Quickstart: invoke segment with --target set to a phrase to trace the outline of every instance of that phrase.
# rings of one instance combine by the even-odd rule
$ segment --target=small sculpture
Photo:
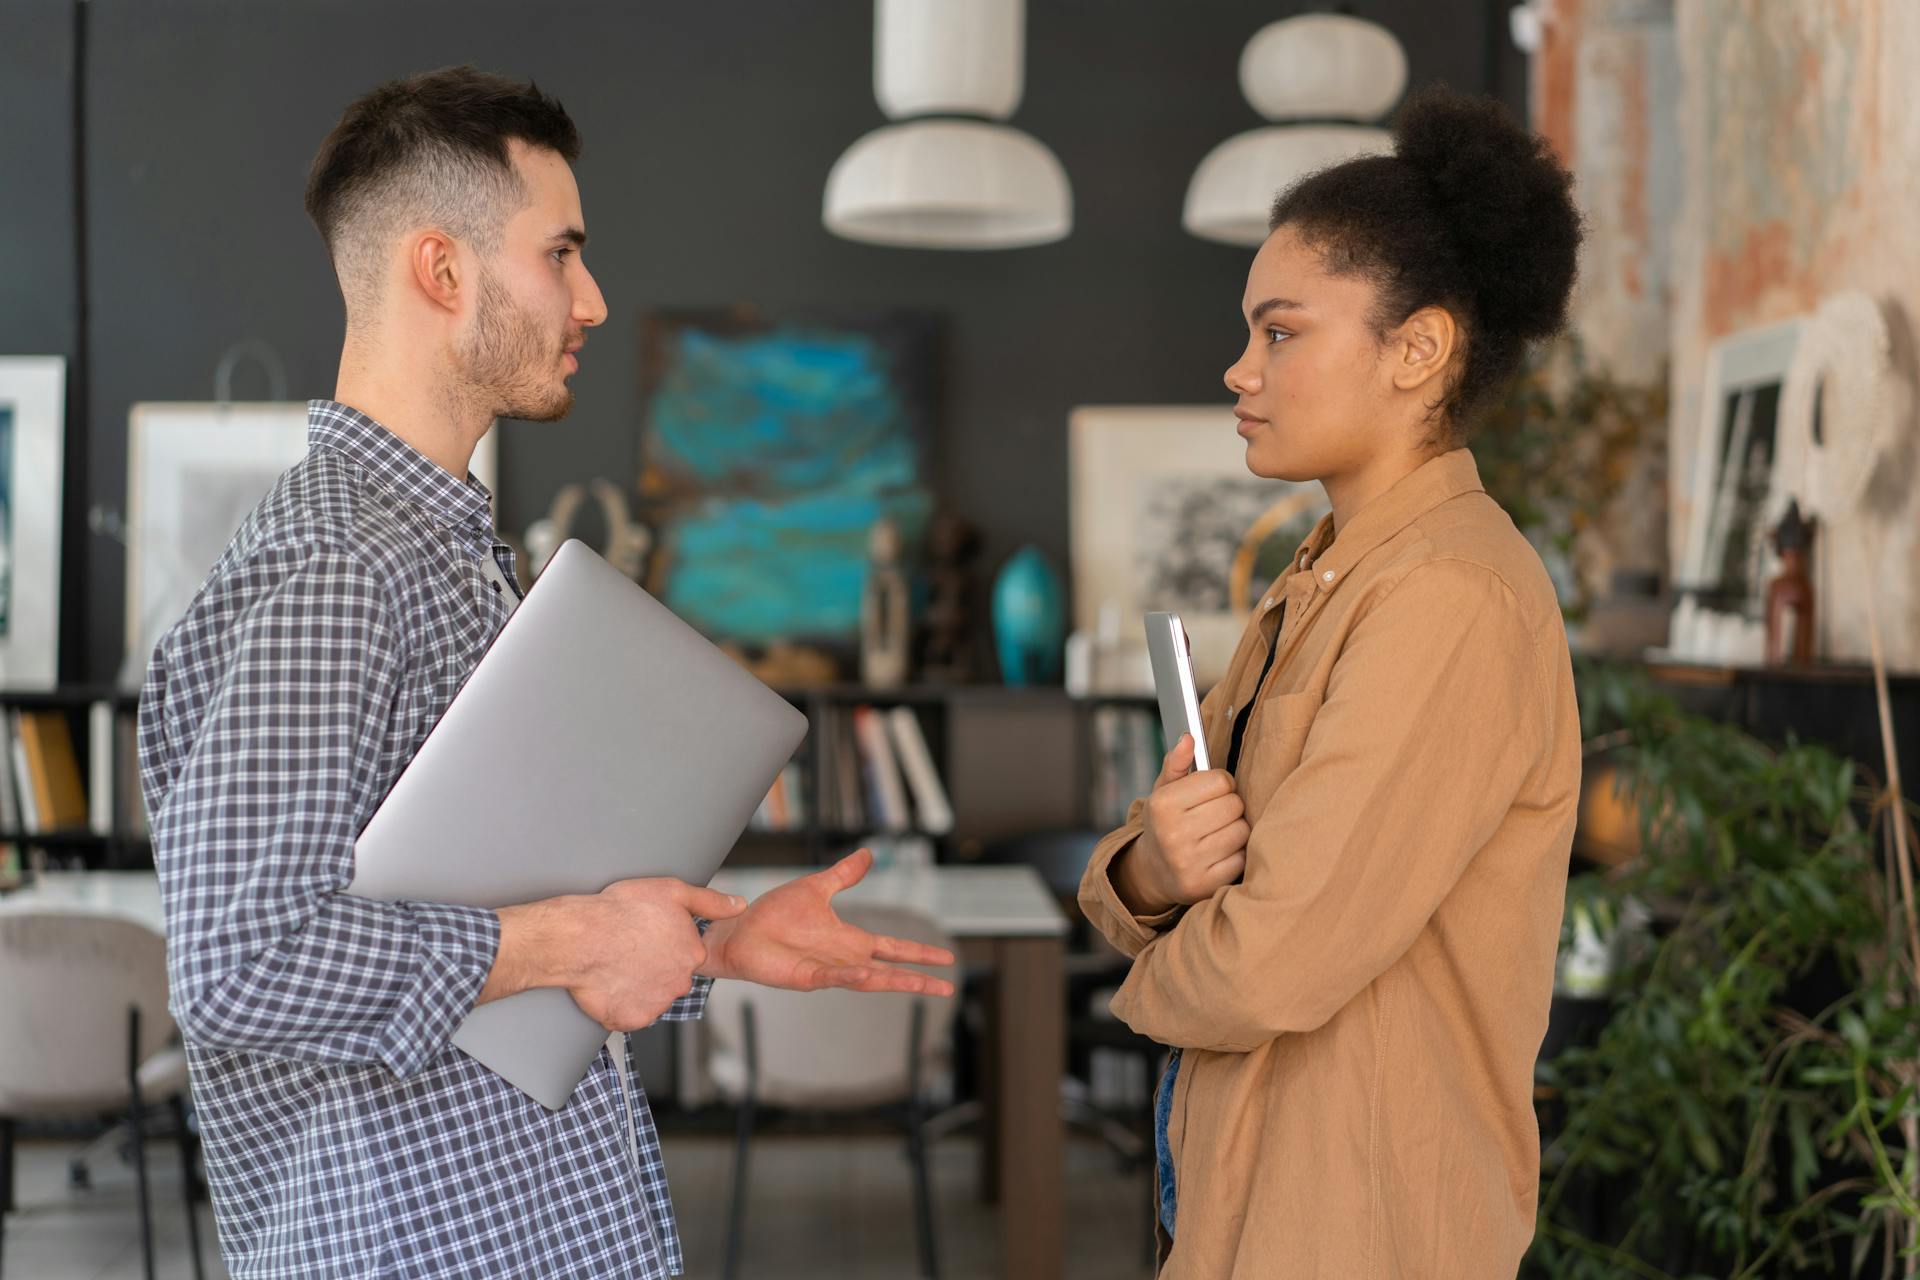
[[[893,517],[887,516],[875,523],[870,536],[871,565],[863,592],[861,615],[861,671],[863,683],[875,689],[895,689],[907,680],[911,634],[908,582],[902,564],[904,547],[901,532]]]
[[[1802,517],[1796,498],[1772,533],[1773,545],[1783,561],[1781,570],[1768,582],[1766,597],[1766,664],[1807,666],[1813,662],[1815,615],[1815,593],[1806,563],[1816,529],[1816,521]]]
[[[952,514],[936,515],[929,530],[930,596],[926,612],[922,671],[925,679],[939,683],[960,684],[974,681],[978,675],[974,638],[976,603],[975,575],[971,563],[980,550],[980,535],[972,524]]]
[[[566,484],[557,494],[549,514],[529,526],[525,536],[532,574],[537,577],[565,539],[582,536],[581,515],[591,515],[596,507],[605,527],[604,545],[594,548],[623,575],[637,582],[644,580],[652,534],[645,524],[633,520],[625,494],[610,481],[598,477],[588,485]],[[594,506],[588,506],[589,494]]]
[[[1049,685],[1059,680],[1063,658],[1064,613],[1060,580],[1037,548],[1029,545],[1016,552],[1003,567],[995,586],[993,598],[994,631],[1003,680],[1010,686]]]

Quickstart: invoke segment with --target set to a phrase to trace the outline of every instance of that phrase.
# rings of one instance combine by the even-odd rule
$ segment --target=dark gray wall
[[[871,5],[860,0],[525,3],[423,0],[89,0],[85,78],[91,350],[80,503],[123,502],[126,410],[134,400],[210,398],[212,367],[229,343],[257,335],[284,354],[295,398],[329,394],[338,353],[341,303],[299,198],[312,152],[348,100],[389,76],[460,61],[533,78],[567,104],[587,140],[578,174],[593,243],[589,259],[613,311],[588,348],[573,417],[560,425],[505,424],[502,441],[501,524],[523,530],[564,482],[602,475],[630,484],[636,460],[636,316],[648,307],[722,303],[892,305],[939,309],[949,317],[948,388],[936,483],[945,499],[987,528],[989,564],[1029,540],[1067,567],[1065,418],[1075,403],[1224,401],[1219,374],[1242,340],[1235,314],[1248,254],[1189,238],[1178,224],[1192,169],[1214,144],[1259,122],[1236,86],[1238,52],[1259,25],[1310,6],[1257,0],[1029,0],[1027,94],[1015,121],[1056,150],[1075,185],[1076,229],[1062,244],[1013,252],[961,254],[869,248],[831,238],[819,223],[822,182],[842,149],[883,120],[871,94]],[[1390,25],[1406,43],[1415,84],[1437,79],[1519,100],[1518,62],[1503,37],[1504,0],[1361,0],[1352,10]],[[66,205],[35,199],[28,215],[1,204],[5,279],[25,271],[20,311],[72,316]],[[69,511],[71,569],[85,592],[85,646],[68,663],[67,678],[110,678],[120,659],[122,568],[118,545],[84,533],[84,509]],[[3,89],[35,125],[24,170],[61,184],[59,66],[69,3],[29,2],[36,49],[6,54],[35,80]],[[0,329],[13,350],[54,349],[67,332],[54,323],[46,331]]]

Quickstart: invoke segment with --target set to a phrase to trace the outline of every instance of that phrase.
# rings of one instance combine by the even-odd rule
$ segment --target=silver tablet
[[[1166,742],[1170,751],[1182,735],[1191,734],[1194,740],[1194,772],[1206,771],[1211,768],[1205,737],[1200,722],[1199,701],[1192,672],[1190,643],[1178,613],[1154,612],[1146,615],[1145,622],[1149,652]]]

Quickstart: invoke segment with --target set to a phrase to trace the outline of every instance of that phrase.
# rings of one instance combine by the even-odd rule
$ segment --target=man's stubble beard
[[[551,422],[565,417],[573,407],[574,395],[554,371],[561,354],[542,326],[514,303],[511,295],[489,268],[480,273],[480,297],[473,327],[457,349],[470,393],[491,415],[535,422]]]

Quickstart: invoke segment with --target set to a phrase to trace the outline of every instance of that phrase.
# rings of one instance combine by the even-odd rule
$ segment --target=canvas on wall
[[[58,602],[63,468],[66,361],[60,356],[0,356],[0,686],[15,691],[44,690],[56,685],[58,660]]]
[[[241,525],[285,471],[306,456],[309,409],[305,402],[152,402],[135,404],[130,411],[125,622],[126,652],[119,680],[124,687],[138,686],[157,643],[187,608]],[[480,440],[469,472],[495,493],[497,427]]]
[[[643,320],[640,518],[654,529],[657,543],[646,586],[679,615],[711,637],[757,646],[788,639],[847,650],[857,639],[872,527],[885,515],[894,518],[909,548],[919,545],[934,505],[928,463],[938,400],[938,318],[914,312],[764,314],[738,309],[659,312]]]
[[[1163,610],[1180,613],[1192,640],[1196,679],[1205,685],[1222,677],[1252,607],[1328,509],[1320,485],[1269,480],[1249,473],[1233,413],[1225,407],[1078,407],[1070,417],[1071,534],[1075,629],[1096,632],[1103,607],[1119,612],[1124,642],[1140,644],[1144,613]],[[1235,560],[1242,562],[1236,592]]]

